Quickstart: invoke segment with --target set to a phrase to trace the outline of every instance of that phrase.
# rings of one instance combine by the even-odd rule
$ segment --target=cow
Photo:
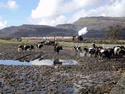
[[[89,50],[86,46],[84,49],[83,47],[84,56],[86,56]]]
[[[105,57],[109,59],[110,61],[111,57],[112,55],[113,57],[113,48],[104,48],[106,49],[101,49],[99,53],[99,58],[103,59]]]
[[[37,44],[36,47],[37,49],[41,49],[43,46],[43,44]]]
[[[97,49],[100,50],[104,48],[101,46],[96,46],[94,42],[92,45],[92,47],[95,49]]]
[[[27,51],[26,50],[28,51],[34,49],[34,46],[32,45],[19,45],[18,48],[18,52],[22,51],[23,50]]]
[[[117,46],[113,47],[114,54],[113,52],[113,54],[114,56],[123,57],[124,54],[125,56],[125,47],[123,46]]]
[[[99,53],[102,48],[103,50],[103,47],[101,46],[96,46],[94,42],[92,45],[92,46],[94,50],[94,55],[95,57],[99,56]]]
[[[30,49],[30,45],[24,45],[24,50],[25,50],[29,51]]]
[[[76,52],[81,51],[82,51],[81,47],[79,46],[74,46],[74,48]]]
[[[23,49],[24,51],[24,45],[19,45],[18,48],[18,52],[22,51]]]
[[[53,45],[53,46],[57,43],[54,41],[45,41],[46,42],[43,44],[47,45]]]
[[[92,45],[93,48],[96,48],[96,46],[94,42]]]
[[[38,42],[38,44],[44,44],[45,42],[46,41],[42,41]]]
[[[89,48],[88,50],[89,56],[91,56],[95,55],[95,49],[93,48]]]
[[[63,46],[54,46],[54,52],[58,53],[59,55],[59,51],[64,49],[61,47]]]
[[[34,46],[32,45],[30,45],[31,50],[34,49]]]

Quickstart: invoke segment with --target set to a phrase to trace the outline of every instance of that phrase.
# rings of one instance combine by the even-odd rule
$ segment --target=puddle
[[[47,60],[42,60],[40,61],[37,59],[38,60],[30,61],[31,65],[53,65],[53,64],[52,60],[46,59]]]
[[[83,57],[84,55],[84,53],[80,53],[80,56]]]
[[[0,60],[0,64],[9,65],[31,65],[31,63],[25,62],[16,61],[12,60]]]
[[[53,60],[49,59],[39,61],[37,58],[36,60],[28,62],[23,62],[11,60],[0,60],[0,64],[9,65],[43,65],[52,66],[53,64]],[[78,64],[78,62],[74,60],[60,60],[60,62],[63,62],[62,65],[74,65]]]
[[[86,55],[84,53],[80,53],[80,57],[82,57]],[[86,54],[87,57],[90,57],[89,54]]]
[[[78,64],[78,62],[74,60],[59,60],[64,63],[61,64],[64,65],[74,65]]]

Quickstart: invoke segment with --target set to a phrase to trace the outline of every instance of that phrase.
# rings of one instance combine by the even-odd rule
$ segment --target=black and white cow
[[[92,45],[93,48],[96,48],[97,47],[94,42]]]
[[[79,46],[74,46],[74,48],[76,52],[81,51],[82,51],[81,47]]]
[[[34,49],[34,46],[32,45],[19,45],[18,48],[19,53],[20,51],[25,50],[26,51],[27,50],[28,51]]]
[[[102,51],[100,50],[104,48],[101,46],[96,46],[93,42],[92,46],[95,52],[94,51],[94,55],[95,57],[99,56],[99,52]]]
[[[24,45],[19,45],[18,48],[18,52],[22,51],[23,49],[24,51]]]
[[[88,48],[88,52],[89,56],[95,56],[95,49],[93,48]]]
[[[37,49],[41,49],[43,46],[43,44],[37,44],[36,47]]]
[[[117,46],[113,47],[114,54],[113,52],[114,56],[123,57],[124,54],[125,56],[125,47],[123,46]]]
[[[45,41],[46,42],[43,44],[47,45],[53,45],[53,46],[57,43],[54,41]]]
[[[45,42],[46,41],[42,41],[38,42],[38,44],[44,44]]]
[[[64,49],[61,47],[63,46],[54,46],[54,52],[58,53],[59,55],[59,51]]]
[[[30,45],[24,45],[24,50],[28,50],[29,52],[30,48]]]
[[[110,61],[111,57],[112,55],[113,57],[113,48],[108,48],[104,49],[101,49],[99,53],[99,58],[103,59],[105,57],[109,59]]]
[[[34,46],[32,45],[30,45],[31,49],[34,49]]]

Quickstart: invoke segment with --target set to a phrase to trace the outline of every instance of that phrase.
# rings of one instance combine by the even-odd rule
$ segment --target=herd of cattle
[[[117,58],[122,57],[125,55],[125,47],[123,46],[115,46],[111,48],[107,47],[108,48],[104,48],[101,46],[96,46],[93,42],[92,47],[93,48],[86,48],[88,47],[83,48],[85,55],[88,53],[90,56],[98,57],[102,59],[104,57],[108,58],[110,61],[111,57],[119,57]]]
[[[25,50],[23,51],[29,51],[35,49],[40,49],[44,46],[42,44],[38,44],[34,46],[32,45],[19,45],[18,48],[18,52]]]
[[[125,47],[123,46],[115,46],[111,48],[107,47],[108,48],[104,48],[101,46],[97,46],[93,43],[91,48],[85,47],[82,49],[82,47],[78,46],[74,46],[74,50],[78,52],[83,52],[85,57],[87,55],[91,56],[98,57],[102,59],[104,57],[109,58],[107,59],[111,59],[111,57],[123,57],[125,54]],[[44,43],[45,42],[38,42],[38,44],[34,46],[32,45],[20,45],[18,46],[18,50],[19,52],[23,50],[27,51],[35,49],[41,49],[43,47]],[[59,55],[59,51],[64,49],[63,48],[62,46],[58,46],[58,44],[52,42],[52,43],[54,47],[54,52],[58,53]],[[51,45],[50,43],[49,45]]]
[[[87,56],[100,57],[98,58],[103,59],[104,57],[109,59],[110,61],[111,57],[112,57],[116,58],[114,57],[118,58],[123,57],[125,54],[125,47],[123,46],[115,46],[111,48],[107,47],[108,48],[104,48],[101,46],[96,46],[93,42],[92,47],[88,48],[89,47],[84,47],[83,49],[79,46],[74,46],[74,49],[78,52],[79,50],[79,52],[83,51],[84,52],[84,56],[89,55]]]
[[[23,51],[29,51],[37,49],[41,49],[43,46],[44,45],[53,45],[54,47],[54,51],[57,53],[59,53],[60,50],[63,50],[62,46],[58,46],[58,44],[52,41],[40,41],[42,42],[38,42],[38,44],[34,46],[35,45],[19,45],[18,48],[18,52]]]

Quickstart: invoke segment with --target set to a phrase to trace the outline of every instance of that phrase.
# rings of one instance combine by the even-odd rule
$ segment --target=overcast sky
[[[0,29],[10,26],[19,26],[23,24],[27,24],[46,25],[55,26],[58,24],[72,23],[82,17],[101,16],[121,17],[124,17],[125,15],[125,0],[0,0]]]

